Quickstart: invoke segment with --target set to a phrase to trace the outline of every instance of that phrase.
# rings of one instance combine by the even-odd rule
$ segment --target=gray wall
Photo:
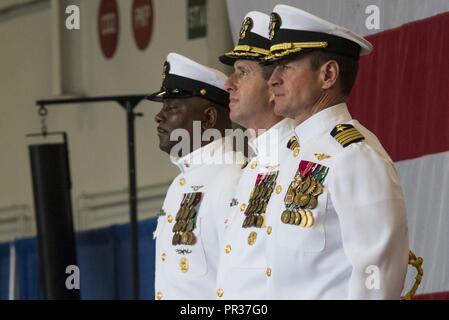
[[[27,146],[36,140],[26,139],[24,134],[40,131],[40,122],[34,102],[38,99],[83,93],[88,96],[118,94],[146,93],[160,88],[162,64],[167,54],[173,50],[200,62],[226,71],[218,61],[217,56],[231,47],[232,41],[229,30],[225,0],[208,0],[208,36],[204,39],[187,40],[187,0],[153,0],[155,19],[151,43],[145,51],[140,51],[134,42],[131,26],[131,0],[119,0],[120,34],[117,50],[112,60],[106,60],[102,55],[97,36],[97,10],[100,0],[57,1],[53,0],[0,18],[0,71],[1,112],[0,122],[0,209],[14,205],[28,205],[27,215],[33,216],[33,206],[30,169]],[[91,105],[55,107],[49,107],[48,126],[51,131],[67,131],[69,135],[74,205],[78,207],[78,201],[85,194],[93,194],[113,190],[124,190],[127,186],[127,160],[125,112],[113,103]],[[168,157],[159,150],[153,117],[160,107],[157,103],[144,102],[137,108],[146,115],[136,121],[138,183],[140,187],[157,185],[169,182],[177,173],[177,169],[169,162]],[[66,31],[64,12],[66,4],[79,4],[81,9],[81,31]],[[125,207],[122,216],[123,222],[127,219]]]

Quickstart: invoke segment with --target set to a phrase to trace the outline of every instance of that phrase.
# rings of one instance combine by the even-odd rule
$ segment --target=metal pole
[[[134,124],[135,117],[131,103],[128,99],[126,102],[127,122],[128,146],[128,159],[129,181],[129,198],[130,220],[130,243],[132,264],[131,262],[132,269],[133,299],[138,300],[139,298],[139,276],[138,253],[138,235],[137,212],[137,191],[135,149],[135,122]]]
[[[143,100],[148,96],[145,93],[138,95],[107,96],[95,97],[86,97],[63,99],[41,100],[36,101],[36,105],[40,107],[59,104],[72,104],[115,101],[121,105],[125,110],[127,114],[127,130],[128,152],[129,195],[130,223],[130,238],[131,260],[132,286],[132,291],[133,299],[139,299],[140,294],[139,283],[139,279],[138,234],[137,211],[137,192],[136,169],[135,144],[135,118],[143,115],[140,113],[133,113],[133,109]]]

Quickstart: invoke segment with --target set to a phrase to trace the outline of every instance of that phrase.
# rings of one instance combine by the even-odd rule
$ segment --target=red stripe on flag
[[[437,292],[435,293],[431,293],[416,295],[411,299],[415,300],[449,300],[449,292]]]
[[[375,47],[372,54],[361,58],[359,74],[348,104],[354,118],[359,120],[365,126],[376,134],[394,161],[409,159],[449,150],[449,12],[411,23],[368,37]]]

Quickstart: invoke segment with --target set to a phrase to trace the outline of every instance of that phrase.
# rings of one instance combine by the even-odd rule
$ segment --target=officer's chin
[[[171,150],[173,146],[172,142],[169,141],[169,135],[165,134],[163,135],[159,135],[159,148],[164,152],[170,155]]]
[[[229,117],[231,121],[237,124],[246,128],[245,123],[246,125],[245,121],[243,121],[241,112],[239,112],[238,108],[234,108],[230,110]]]
[[[273,110],[276,115],[284,117],[288,117],[288,108],[284,105],[279,103],[275,103],[274,106]]]

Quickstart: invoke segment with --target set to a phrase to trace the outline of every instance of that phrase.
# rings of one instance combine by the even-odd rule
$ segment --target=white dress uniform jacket
[[[284,148],[282,154],[280,147],[286,144],[289,136],[293,135],[294,123],[291,119],[284,119],[250,142],[250,146],[254,154],[248,165],[244,168],[236,189],[235,198],[230,209],[230,216],[224,220],[225,235],[220,250],[220,260],[217,279],[217,299],[266,299],[266,261],[265,250],[267,231],[265,223],[261,228],[254,227],[242,228],[245,217],[244,211],[248,206],[250,197],[255,185],[258,175],[274,173],[279,172],[279,163],[290,151]]]
[[[245,160],[243,154],[233,152],[229,139],[225,137],[223,145],[223,139],[215,141],[199,149],[184,157],[172,160],[179,168],[181,172],[173,181],[168,190],[154,234],[156,241],[156,260],[155,285],[156,299],[168,299],[173,300],[190,299],[214,299],[217,267],[218,262],[220,234],[226,212],[229,208],[229,203],[232,198],[240,176],[242,164]],[[201,200],[198,205],[196,225],[192,232],[197,240],[191,245],[172,245],[172,240],[174,235],[173,228],[176,222],[176,216],[184,195],[195,192],[202,193]]]
[[[273,196],[268,206],[267,224],[272,226],[272,233],[267,241],[266,251],[267,263],[271,276],[266,279],[269,299],[399,299],[406,275],[409,249],[405,206],[400,182],[392,161],[376,137],[349,114],[346,104],[342,103],[319,112],[295,128],[295,133],[299,143],[300,151],[296,158],[292,155],[282,161],[278,182],[282,187],[282,192]],[[308,166],[327,173],[322,181],[323,191],[317,198],[318,205],[313,209],[306,209],[312,214],[301,218],[309,221],[309,227],[282,222],[282,213],[286,210],[285,195],[302,161],[302,168]],[[330,134],[336,127],[336,132],[345,130],[339,124],[356,129],[335,137]],[[359,140],[362,135],[364,140],[342,146],[348,142]]]

